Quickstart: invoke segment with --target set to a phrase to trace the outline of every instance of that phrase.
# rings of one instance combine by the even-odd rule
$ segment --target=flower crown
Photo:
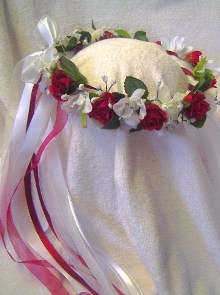
[[[157,95],[151,99],[148,98],[149,92],[147,86],[144,82],[134,77],[128,76],[124,82],[124,87],[125,93],[111,92],[112,86],[118,82],[116,81],[109,83],[107,76],[100,77],[105,84],[105,89],[98,88],[94,85],[88,85],[86,76],[82,75],[77,67],[71,60],[72,57],[84,48],[94,43],[105,39],[116,38],[132,38],[145,42],[149,42],[145,31],[137,31],[132,37],[127,31],[120,29],[113,30],[109,29],[97,29],[92,21],[92,28],[86,30],[76,29],[73,34],[62,38],[57,38],[56,28],[54,23],[49,17],[44,17],[38,24],[38,28],[41,34],[47,42],[48,46],[40,51],[27,57],[25,61],[22,73],[22,80],[39,85],[40,93],[47,93],[49,99],[53,98],[59,101],[60,107],[68,112],[78,112],[81,118],[83,127],[87,127],[87,118],[91,118],[100,122],[103,129],[114,129],[119,127],[122,120],[131,127],[129,131],[150,130],[158,130],[187,123],[199,128],[203,126],[206,120],[207,116],[215,111],[218,104],[217,96],[216,77],[220,72],[220,68],[215,67],[213,61],[203,56],[201,51],[196,51],[190,46],[184,47],[184,38],[178,36],[173,39],[169,39],[163,38],[155,43],[176,60],[187,77],[189,84],[189,90],[185,93],[176,92],[172,97],[167,86],[158,81]]]
[[[53,294],[62,294],[102,294],[139,295],[143,293],[133,279],[110,258],[96,246],[91,244],[84,234],[67,184],[59,149],[56,143],[48,150],[48,146],[65,129],[69,112],[78,112],[82,122],[82,126],[86,127],[87,117],[99,121],[105,129],[118,128],[122,120],[129,125],[131,131],[148,130],[158,130],[187,123],[199,128],[204,125],[207,115],[213,112],[218,104],[216,97],[217,90],[215,77],[220,73],[220,69],[214,67],[213,62],[206,59],[200,51],[193,51],[193,48],[184,46],[182,38],[176,36],[173,40],[163,39],[153,47],[159,46],[180,65],[188,80],[189,88],[186,93],[176,93],[171,97],[168,87],[157,80],[157,92],[154,98],[148,90],[147,85],[135,77],[127,76],[124,82],[124,94],[112,91],[114,85],[118,81],[109,81],[107,76],[99,77],[104,81],[105,89],[88,84],[87,79],[70,59],[86,46],[104,39],[115,38],[132,38],[125,30],[96,29],[94,25],[88,30],[77,29],[74,33],[64,38],[57,37],[56,24],[48,17],[43,17],[38,24],[38,29],[47,43],[47,47],[25,58],[22,73],[22,80],[26,82],[21,98],[10,143],[3,168],[4,174],[2,178],[0,205],[0,235],[7,252],[14,261],[24,264],[48,289]],[[145,32],[139,31],[132,37],[143,42],[148,42]]]

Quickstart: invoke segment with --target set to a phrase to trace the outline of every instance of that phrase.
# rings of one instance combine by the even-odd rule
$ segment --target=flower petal
[[[187,54],[191,53],[194,49],[192,46],[187,46],[185,47],[180,51],[178,55],[179,55],[180,58],[184,58]]]
[[[161,44],[163,48],[170,51],[174,51],[175,49],[175,44],[174,39],[164,37],[164,38],[161,39]]]
[[[178,54],[184,47],[184,43],[183,45],[184,39],[184,38],[180,36],[175,36],[177,37],[173,37],[175,38],[173,39],[175,43],[175,52]]]
[[[113,105],[113,109],[118,116],[121,116],[123,114],[125,106],[128,101],[128,97],[123,97],[125,98],[120,99],[118,102]]]
[[[206,98],[206,99],[209,103],[215,99],[217,95],[217,88],[211,87],[213,88],[210,88],[204,92],[204,94]]]
[[[82,111],[82,113],[90,113],[92,110],[92,105],[90,100],[89,97],[86,97]]]
[[[135,111],[134,111],[130,118],[123,118],[126,124],[132,127],[136,128],[137,126],[140,122],[139,116],[137,112]]]
[[[142,89],[136,89],[133,93],[131,97],[130,96],[129,101],[137,101],[138,99],[142,98],[142,97],[144,94],[146,90]]]
[[[120,116],[125,119],[126,119],[131,117],[134,111],[134,110],[127,105],[125,105],[123,112],[124,113]]]
[[[140,108],[139,115],[139,117],[142,121],[146,115],[146,107],[143,102],[143,104]]]
[[[85,94],[82,92],[80,92],[77,97],[76,102],[75,100],[75,104],[79,105],[79,106],[83,104],[85,100]]]
[[[190,85],[195,86],[199,83],[199,81],[194,79],[194,78],[188,75],[187,74],[187,79]]]

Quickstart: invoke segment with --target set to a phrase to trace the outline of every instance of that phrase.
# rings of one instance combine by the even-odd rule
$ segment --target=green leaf
[[[182,101],[182,104],[184,108],[186,108],[190,107],[191,104],[187,101]]]
[[[77,38],[73,36],[69,38],[68,43],[65,49],[66,51],[70,51],[74,50],[77,44]]]
[[[124,87],[126,92],[128,96],[131,96],[136,89],[144,89],[145,91],[143,98],[147,98],[147,97],[149,93],[146,85],[140,80],[131,76],[127,76],[125,80]]]
[[[91,42],[91,38],[92,38],[90,33],[86,31],[79,31],[78,33],[81,35],[80,40],[80,42],[84,42],[82,41],[87,40],[88,44],[89,43]]]
[[[95,30],[96,30],[96,28],[92,19],[92,29]]]
[[[71,61],[65,57],[64,56],[60,58],[60,64],[62,69],[69,77],[75,81],[79,82],[81,84],[86,84],[87,82],[87,81],[86,77],[81,74],[78,69],[76,65]]]
[[[211,70],[209,69],[205,69],[203,79],[204,77],[205,81],[201,87],[201,89],[200,87],[201,91],[204,91],[208,89],[210,85],[212,80],[215,79],[215,78]]]
[[[131,38],[131,37],[128,32],[122,29],[119,29],[115,30],[119,37],[126,38]]]
[[[203,127],[204,123],[205,123],[206,119],[207,116],[205,114],[205,116],[202,120],[198,120],[192,123],[189,123],[192,125],[197,128],[199,128]]]
[[[115,115],[101,128],[104,129],[115,129],[119,127],[120,125],[120,121],[118,116],[116,115]]]
[[[202,86],[205,82],[205,78],[204,80],[203,76],[200,80],[193,88],[190,92],[190,93],[194,93],[199,90],[200,90]]]
[[[210,85],[212,80],[215,79],[215,78],[211,70],[209,69],[205,69],[203,73],[201,73],[201,77],[199,81],[195,87],[191,90],[191,93],[193,93],[199,90],[204,91],[208,89]]]
[[[114,96],[119,100],[125,97],[125,95],[118,92],[113,92]]]
[[[60,45],[55,46],[55,47],[59,53],[65,53],[65,49],[64,46],[59,44]]]
[[[202,69],[203,68],[206,63],[207,65],[207,61],[206,57],[201,58],[200,60],[195,67],[193,71],[194,75],[196,80],[200,80],[203,72]]]
[[[101,96],[96,93],[89,92],[89,97],[90,99],[94,97],[99,97]]]
[[[75,83],[70,85],[67,90],[66,93],[68,95],[69,95],[76,91],[76,90],[79,85],[78,81],[77,83],[76,81]]]
[[[83,128],[87,128],[87,114],[86,114],[82,112],[82,108],[81,107],[80,112],[81,124]]]
[[[143,41],[149,42],[148,38],[146,36],[146,32],[142,31],[137,31],[134,36],[134,40],[135,39]]]

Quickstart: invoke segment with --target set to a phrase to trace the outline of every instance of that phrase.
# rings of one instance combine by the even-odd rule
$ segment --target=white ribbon
[[[60,156],[57,149],[56,143],[54,140],[45,152],[45,157],[40,163],[39,168],[42,190],[44,194],[46,206],[51,213],[52,221],[60,240],[65,241],[75,249],[84,258],[92,273],[97,279],[101,287],[101,292],[98,290],[100,294],[112,295],[117,293],[113,288],[112,283],[116,285],[125,295],[141,295],[143,294],[133,280],[114,262],[105,254],[96,248],[92,247],[82,231],[73,203],[68,190],[62,169],[62,165],[60,160]],[[85,272],[81,273],[81,274],[92,287],[97,290],[90,278],[85,276]]]
[[[31,85],[26,85],[24,90],[18,111],[16,118],[12,135],[12,139],[8,150],[9,156],[9,161],[7,165],[8,173],[7,177],[8,189],[8,203],[16,186],[25,173],[25,172],[33,154],[42,141],[42,138],[46,130],[51,114],[53,111],[56,104],[56,101],[50,97],[47,97],[46,94],[42,95],[42,96],[36,109],[35,114],[31,122],[27,134],[25,131],[26,125],[26,121],[28,113],[28,108],[27,105],[30,100],[32,87],[28,87]],[[2,215],[4,216],[3,221],[7,220],[6,219],[6,212]],[[2,183],[1,191],[3,190],[4,184]],[[25,112],[25,107],[27,107],[27,109]],[[5,169],[5,166],[2,167]]]
[[[37,25],[37,27],[41,35],[44,39],[49,47],[52,47],[54,43],[54,42],[57,38],[57,27],[55,22],[49,16],[45,15],[40,20]]]
[[[95,290],[103,292],[107,295],[112,295],[117,293],[112,284],[113,283],[125,292],[126,295],[137,295],[142,293],[134,283],[117,265],[110,261],[107,255],[101,253],[92,248],[82,231],[77,218],[73,204],[66,185],[59,156],[55,142],[52,142],[48,148],[49,154],[45,151],[46,156],[39,166],[41,172],[43,168],[42,183],[42,189],[46,196],[46,191],[53,192],[52,199],[50,198],[48,209],[56,204],[56,209],[51,216],[60,217],[53,220],[58,234],[61,241],[65,241],[84,258],[94,276],[93,278],[87,268],[82,265],[72,256],[71,261],[82,276]],[[20,105],[15,122],[11,143],[8,152],[9,160],[5,166],[8,173],[6,176],[10,189],[7,195],[11,196],[15,187],[24,174],[33,154],[44,138],[48,130],[48,124],[53,113],[56,102],[44,93],[43,94],[36,109],[27,132],[26,131],[26,124],[28,113],[28,106],[31,97],[32,85],[26,84],[22,97]],[[41,35],[47,43],[47,49],[32,54],[25,58],[22,73],[22,80],[33,84],[38,82],[42,73],[42,69],[57,59],[57,52],[54,46],[57,36],[55,23],[47,15],[38,22],[38,29]],[[26,220],[19,219],[20,215],[19,209],[24,209],[19,204],[21,188],[19,188],[13,201],[13,210],[16,206],[17,213],[13,213],[17,228],[20,233],[26,240],[26,245],[40,254],[40,256],[46,259],[64,275],[72,286],[79,291],[80,286],[63,270],[45,250],[43,246],[37,244],[38,238],[33,228],[29,223],[25,224]],[[45,229],[46,220],[44,219],[41,222]],[[6,225],[6,212],[3,219],[4,225]],[[35,195],[35,188],[32,187],[33,194]],[[109,275],[112,271],[113,275]]]
[[[56,26],[55,22],[48,16],[45,16],[41,18],[41,19],[38,23],[37,27],[41,35],[46,42],[47,46],[46,50],[36,52],[27,56],[25,59],[21,77],[22,80],[29,83],[36,84],[40,78],[43,69],[48,68],[50,67],[52,63],[56,61],[58,56],[58,53],[54,45],[57,37]]]

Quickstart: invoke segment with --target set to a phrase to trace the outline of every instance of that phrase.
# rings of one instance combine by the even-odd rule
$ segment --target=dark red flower
[[[161,46],[161,41],[157,41],[155,42],[156,44]]]
[[[161,109],[160,107],[155,104],[149,104],[147,105],[146,106],[146,110],[147,114],[143,120],[141,120],[138,127],[141,129],[150,130],[159,130],[162,128],[163,124],[164,123],[168,121],[168,118],[166,112]]]
[[[216,79],[212,79],[208,88],[216,87],[214,88],[216,88],[217,79],[216,81]]]
[[[70,85],[74,84],[75,82],[64,72],[60,70],[52,74],[51,79],[51,84],[49,87],[49,89],[51,93],[57,100],[61,100],[61,96],[66,93],[66,92]]]
[[[104,33],[102,37],[101,36],[101,40],[106,39],[108,39],[116,37],[113,33],[108,31],[104,31]]]
[[[176,52],[167,50],[166,51],[168,55],[172,55],[178,57],[178,54]]]
[[[199,58],[202,54],[202,52],[198,51],[194,51],[190,53],[191,54],[186,55],[185,60],[190,63],[193,67],[195,67],[199,61]]]
[[[193,93],[195,94],[190,94],[186,96],[183,100],[183,102],[187,103],[190,105],[183,108],[184,115],[189,119],[193,118],[196,120],[200,120],[204,119],[205,116],[208,111],[210,106],[208,102],[204,99],[206,98],[204,94],[200,93]]]
[[[98,121],[104,125],[115,115],[115,113],[111,107],[114,103],[115,104],[118,100],[113,93],[112,93],[107,92],[103,93],[101,97],[96,100],[92,103],[92,110],[89,114],[89,117],[94,119]],[[110,108],[109,106],[110,104]]]

